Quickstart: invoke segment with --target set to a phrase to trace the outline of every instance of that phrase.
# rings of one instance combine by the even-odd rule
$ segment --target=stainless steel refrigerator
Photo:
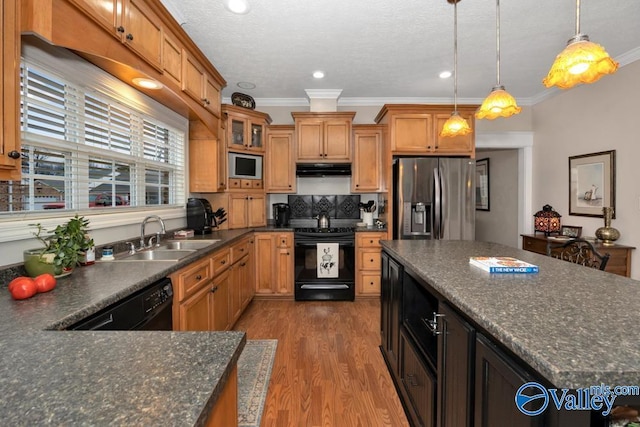
[[[475,240],[475,160],[467,158],[421,157],[395,158],[393,164],[394,217],[393,232],[394,239],[426,239]]]

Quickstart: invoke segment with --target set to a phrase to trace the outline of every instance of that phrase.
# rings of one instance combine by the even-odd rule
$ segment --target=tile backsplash
[[[311,218],[325,212],[330,218],[347,219],[357,219],[361,216],[358,205],[360,202],[360,195],[288,195],[287,202],[291,207],[291,219],[304,218]]]

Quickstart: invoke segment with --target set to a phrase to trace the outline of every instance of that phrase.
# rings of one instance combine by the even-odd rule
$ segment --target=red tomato
[[[37,287],[34,280],[28,277],[19,277],[11,282],[9,286],[9,290],[13,298],[17,300],[26,299],[31,297],[37,293]]]
[[[34,278],[35,284],[36,284],[37,292],[41,293],[43,292],[47,292],[55,288],[56,284],[56,280],[54,276],[48,273],[44,273]]]

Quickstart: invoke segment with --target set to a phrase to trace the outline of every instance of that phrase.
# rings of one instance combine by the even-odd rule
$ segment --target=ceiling
[[[437,75],[444,70],[453,70],[453,6],[444,0],[248,0],[250,9],[246,14],[236,15],[228,11],[221,0],[162,0],[168,9],[227,81],[222,97],[229,98],[233,92],[242,92],[254,97],[258,105],[294,105],[308,102],[305,89],[342,89],[340,102],[365,105],[370,104],[407,102],[453,103],[453,78],[441,79]],[[507,0],[500,3],[501,82],[521,105],[531,105],[553,93],[541,84],[555,57],[575,33],[576,3],[572,0]],[[496,0],[467,0],[458,3],[458,103],[480,103],[496,83]],[[640,58],[640,3],[636,0],[583,0],[581,4],[581,31],[606,49],[622,66]],[[314,70],[323,70],[327,75],[321,81],[311,77]],[[237,86],[240,81],[256,84],[255,89],[243,89]]]

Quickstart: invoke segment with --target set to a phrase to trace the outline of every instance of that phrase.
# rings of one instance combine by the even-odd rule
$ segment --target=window
[[[0,182],[0,215],[9,215],[13,212],[61,209],[80,211],[107,209],[115,211],[134,207],[183,206],[185,199],[185,141],[188,123],[184,118],[65,50],[57,49],[53,53],[27,45],[23,52],[21,75],[22,178],[20,182]]]

